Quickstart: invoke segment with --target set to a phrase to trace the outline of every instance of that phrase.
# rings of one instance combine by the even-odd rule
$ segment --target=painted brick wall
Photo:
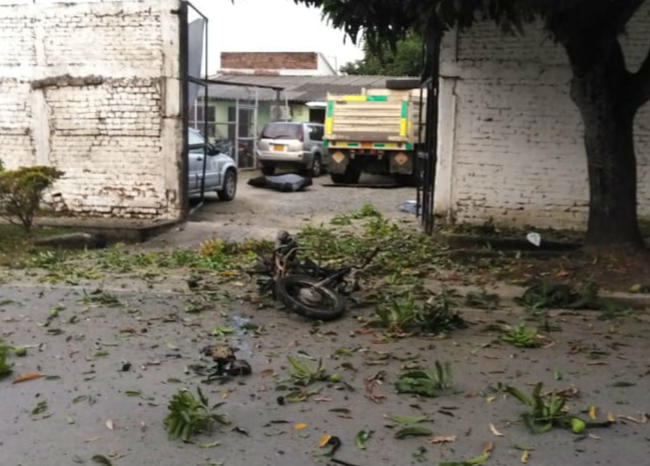
[[[0,6],[0,155],[7,168],[37,164],[56,166],[66,173],[53,189],[58,208],[79,215],[151,219],[177,219],[181,214],[180,178],[182,132],[179,59],[180,55],[179,0],[69,1],[65,2],[16,0]]]
[[[579,113],[569,96],[570,71],[564,50],[543,35],[539,27],[529,26],[524,36],[504,38],[492,23],[484,23],[469,32],[448,37],[445,44],[441,84],[440,158],[437,177],[436,212],[459,222],[482,223],[492,218],[497,224],[579,229],[585,227],[588,204],[587,164],[583,141],[583,129]],[[650,218],[650,106],[646,105],[636,117],[635,131],[639,176],[639,213]],[[650,4],[633,18],[627,35],[623,40],[629,67],[635,71],[650,46]]]

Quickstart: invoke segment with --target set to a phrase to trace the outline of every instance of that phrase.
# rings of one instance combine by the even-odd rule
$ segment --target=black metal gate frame
[[[189,195],[186,194],[186,198],[184,202],[184,210],[191,215],[204,205],[205,197],[205,182],[207,166],[208,144],[207,128],[208,124],[207,106],[208,102],[208,89],[210,85],[222,85],[263,88],[275,90],[280,101],[280,92],[284,91],[283,87],[264,85],[255,85],[219,80],[209,79],[209,37],[208,32],[210,19],[189,1],[182,1],[181,6],[181,59],[182,81],[183,88],[182,93],[183,127],[183,175],[184,179],[181,184],[185,193],[189,192],[187,184],[189,169],[189,153],[188,130],[189,124],[188,117],[190,108],[188,84],[195,84],[203,88],[204,98],[202,104],[204,120],[204,134],[202,178],[201,180],[200,201],[190,212],[189,207]],[[190,8],[202,18],[205,22],[204,78],[189,76],[187,56],[188,52],[188,8]]]
[[[437,160],[437,155],[439,103],[439,62],[441,35],[440,29],[434,27],[428,32],[426,42],[423,49],[425,65],[421,80],[418,143],[415,161],[417,190],[416,213],[420,219],[424,232],[431,235],[434,229],[435,189],[435,184]],[[426,114],[424,139],[422,137],[422,114]],[[423,111],[425,88],[426,90],[426,104],[425,113]]]

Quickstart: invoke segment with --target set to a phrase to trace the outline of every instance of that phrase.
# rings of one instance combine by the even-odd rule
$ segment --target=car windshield
[[[200,145],[204,144],[204,139],[200,132],[194,129],[189,129],[188,135],[189,134],[188,144],[191,145]]]
[[[300,139],[301,131],[301,125],[285,123],[270,123],[265,126],[262,132],[261,137],[265,139]]]

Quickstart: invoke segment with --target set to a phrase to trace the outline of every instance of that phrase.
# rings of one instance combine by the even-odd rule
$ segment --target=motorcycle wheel
[[[295,275],[277,280],[275,288],[276,298],[284,304],[292,311],[302,316],[312,319],[326,321],[333,320],[341,316],[345,310],[345,302],[343,297],[333,290],[325,286],[319,287],[314,286],[322,280],[306,276],[299,276]]]

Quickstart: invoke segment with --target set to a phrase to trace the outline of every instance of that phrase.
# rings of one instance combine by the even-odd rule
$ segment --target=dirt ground
[[[394,187],[392,179],[364,174],[358,187],[339,187],[331,186],[331,180],[328,174],[314,179],[314,185],[301,192],[287,193],[252,187],[247,184],[249,178],[260,175],[258,171],[245,171],[240,173],[236,198],[231,202],[218,202],[216,195],[209,194],[204,205],[192,215],[190,221],[180,228],[176,228],[146,243],[147,248],[176,247],[194,247],[209,238],[214,237],[231,240],[240,240],[246,237],[273,239],[279,229],[297,230],[301,225],[326,223],[335,215],[357,210],[365,204],[370,203],[386,217],[393,219],[414,222],[416,216],[398,211],[398,206],[404,202],[416,199],[416,191],[414,187]],[[388,188],[372,188],[366,186],[384,184]]]
[[[601,321],[596,312],[554,312],[552,319],[560,330],[547,335],[553,343],[538,349],[518,349],[499,341],[498,335],[485,329],[489,322],[517,323],[524,314],[520,308],[504,308],[494,311],[462,310],[471,327],[446,337],[387,338],[381,331],[367,330],[362,321],[373,313],[371,309],[355,309],[336,322],[317,326],[294,315],[273,309],[257,310],[256,306],[237,297],[246,295],[235,286],[231,296],[198,314],[185,312],[194,293],[172,278],[153,286],[132,277],[111,277],[77,286],[56,286],[26,283],[23,276],[0,286],[0,337],[12,345],[27,345],[27,356],[10,358],[15,365],[13,375],[0,381],[0,449],[3,465],[92,464],[92,455],[104,455],[115,465],[226,465],[230,466],[336,464],[404,466],[478,457],[485,441],[495,442],[495,450],[486,465],[519,465],[523,449],[529,449],[529,465],[645,464],[650,450],[650,430],[643,413],[650,412],[648,393],[650,373],[650,315],[642,313],[615,321]],[[520,421],[523,407],[497,390],[499,383],[516,385],[528,392],[540,380],[549,389],[578,388],[578,396],[570,401],[571,410],[586,419],[588,406],[595,406],[599,420],[611,413],[619,420],[614,426],[578,436],[562,429],[532,436]],[[212,402],[224,401],[221,411],[229,416],[232,425],[188,443],[168,439],[162,424],[169,398],[181,387],[194,391],[200,385]],[[279,404],[277,386],[289,373],[287,355],[321,358],[329,373],[338,373],[347,384],[320,382],[308,387],[317,392],[305,402]],[[199,348],[215,341],[226,342],[239,349],[237,356],[250,362],[254,374],[207,386],[187,366],[199,362]],[[436,360],[452,362],[456,389],[436,399],[395,393],[396,376],[407,369],[431,367]],[[397,440],[388,416],[426,416],[430,435]],[[343,443],[333,463],[316,444],[325,432],[339,437]],[[120,302],[114,307],[88,303],[83,294],[99,288]],[[355,436],[359,430],[373,430],[365,450],[355,447]],[[36,372],[49,376],[16,384],[11,382],[15,375]],[[365,388],[367,380],[384,375],[372,392],[380,397],[374,403]],[[219,337],[210,335],[216,326],[233,327],[234,333]],[[455,442],[443,444],[429,443],[436,436],[456,436]],[[256,333],[244,331],[246,321],[264,329]],[[50,311],[57,305],[61,311],[45,326]],[[44,411],[35,415],[34,410],[42,402],[48,403]],[[335,355],[338,348],[348,348],[350,355]]]

